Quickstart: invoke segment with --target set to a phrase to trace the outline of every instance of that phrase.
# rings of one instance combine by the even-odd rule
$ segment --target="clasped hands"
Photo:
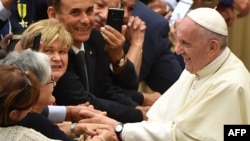
[[[70,126],[71,128],[72,123],[76,123],[74,129],[75,134],[81,136],[80,140],[81,139],[84,138],[85,141],[90,141],[98,136],[98,138],[103,138],[104,140],[117,141],[119,141],[118,140],[115,134],[114,130],[112,126],[99,123],[98,122],[94,123],[83,123],[79,122],[80,120],[89,118],[89,115],[87,114],[82,113],[82,111],[87,111],[101,116],[106,117],[107,113],[105,112],[94,109],[93,105],[90,105],[89,102],[86,102],[86,103],[75,106],[66,106],[67,113],[66,116],[65,122],[57,124],[61,130],[67,134],[69,136],[71,136],[71,131],[72,133]]]

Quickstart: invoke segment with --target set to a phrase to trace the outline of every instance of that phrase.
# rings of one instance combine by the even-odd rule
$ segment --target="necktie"
[[[86,62],[85,55],[84,51],[79,51],[77,55],[79,60],[80,60],[82,66],[80,67],[82,67],[84,72],[83,71],[85,78],[85,82],[87,90],[89,91],[89,88],[88,75]]]

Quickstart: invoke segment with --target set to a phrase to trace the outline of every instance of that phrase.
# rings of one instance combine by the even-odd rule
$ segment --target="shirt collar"
[[[83,42],[80,49],[76,48],[78,47],[72,46],[72,48],[76,55],[77,54],[80,52],[78,51],[84,51],[85,53],[84,44]]]

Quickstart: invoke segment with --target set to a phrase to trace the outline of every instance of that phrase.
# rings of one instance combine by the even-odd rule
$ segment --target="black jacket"
[[[54,97],[55,96],[57,105],[75,105],[84,103],[88,101],[93,104],[96,109],[107,111],[108,116],[122,122],[135,122],[140,121],[143,119],[141,111],[134,108],[138,104],[131,99],[123,95],[121,88],[115,85],[110,77],[109,73],[108,64],[108,60],[106,55],[104,51],[104,41],[99,31],[94,29],[90,36],[90,39],[84,43],[88,72],[88,76],[90,91],[86,91],[85,78],[80,67],[80,63],[73,50],[69,50],[69,60],[68,67],[66,72],[58,82],[53,92]]]

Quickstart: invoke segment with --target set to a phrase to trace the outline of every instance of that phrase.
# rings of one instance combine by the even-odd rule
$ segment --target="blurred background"
[[[249,15],[243,18],[237,18],[234,22],[234,23],[229,29],[229,47],[244,63],[247,67],[249,72],[250,72],[250,14],[247,14]]]

